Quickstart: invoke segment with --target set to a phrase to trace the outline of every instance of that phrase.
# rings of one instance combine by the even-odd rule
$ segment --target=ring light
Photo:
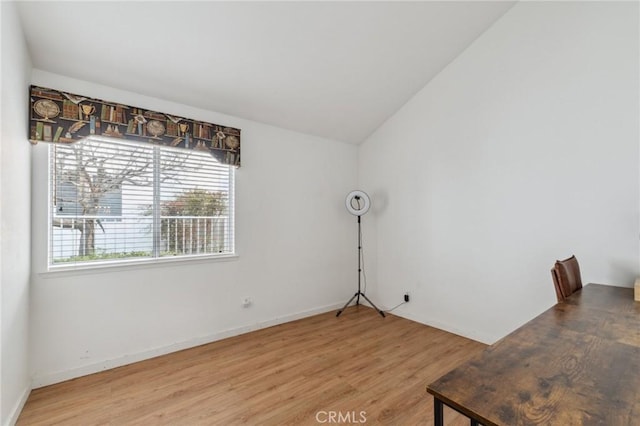
[[[364,192],[359,190],[354,190],[349,193],[346,198],[345,203],[347,210],[353,215],[357,216],[358,242],[358,292],[353,295],[349,300],[336,314],[337,318],[344,311],[355,298],[355,305],[360,305],[360,297],[364,298],[384,319],[385,315],[383,310],[378,309],[376,305],[368,298],[362,290],[361,283],[361,279],[364,274],[363,267],[362,241],[361,220],[361,216],[365,214],[369,210],[371,203],[369,196]],[[365,278],[365,289],[366,287],[366,276]]]
[[[347,195],[345,202],[347,210],[353,215],[357,216],[361,216],[365,214],[369,209],[371,204],[369,196],[365,192],[358,190],[354,190]]]

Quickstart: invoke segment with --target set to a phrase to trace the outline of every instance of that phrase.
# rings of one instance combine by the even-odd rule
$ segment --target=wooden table
[[[597,425],[640,425],[640,302],[634,302],[633,289],[589,284],[562,303],[556,305],[490,347],[478,356],[448,373],[426,387],[427,391],[434,396],[434,422],[436,426],[443,426],[443,403],[471,418],[471,425]]]

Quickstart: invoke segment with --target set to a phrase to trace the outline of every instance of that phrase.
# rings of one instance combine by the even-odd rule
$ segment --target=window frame
[[[115,259],[54,263],[53,258],[53,203],[55,180],[52,157],[55,153],[55,144],[49,144],[46,155],[47,167],[47,187],[45,193],[47,198],[45,203],[47,212],[47,219],[46,228],[47,232],[46,245],[46,272],[39,274],[45,276],[52,274],[58,275],[65,272],[78,273],[97,271],[102,270],[107,271],[125,270],[133,268],[142,268],[219,261],[227,261],[237,259],[236,246],[236,195],[235,191],[236,167],[230,165],[220,164],[228,168],[228,211],[225,216],[229,222],[231,230],[229,234],[229,250],[222,253],[194,253],[171,256],[161,256],[158,241],[154,241],[154,246],[150,257],[133,257]],[[152,213],[153,218],[152,239],[161,239],[160,219],[161,214],[161,201],[154,198]],[[156,169],[160,162],[161,150],[166,147],[157,144],[152,151],[154,167],[152,184],[154,194],[158,190],[160,185],[159,177],[160,171]],[[110,143],[116,143],[120,141],[96,136],[95,140]],[[121,204],[122,211],[125,205]],[[123,187],[118,189],[121,193]]]

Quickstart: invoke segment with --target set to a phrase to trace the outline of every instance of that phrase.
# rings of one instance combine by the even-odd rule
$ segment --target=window
[[[234,167],[219,163],[209,152],[180,149],[121,141],[90,138],[70,145],[54,144],[50,146],[50,232],[49,265],[56,266],[83,263],[113,262],[154,260],[159,258],[225,255],[234,253]]]

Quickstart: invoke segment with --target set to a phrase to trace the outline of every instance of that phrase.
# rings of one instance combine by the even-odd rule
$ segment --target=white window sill
[[[53,266],[49,267],[49,271],[37,273],[37,275],[43,278],[56,278],[66,276],[100,273],[123,271],[141,269],[187,265],[192,264],[234,261],[240,257],[236,254],[229,254],[225,255],[205,255],[185,257],[169,257],[154,259],[138,260],[140,259],[108,261],[92,264],[88,263],[82,264]]]

